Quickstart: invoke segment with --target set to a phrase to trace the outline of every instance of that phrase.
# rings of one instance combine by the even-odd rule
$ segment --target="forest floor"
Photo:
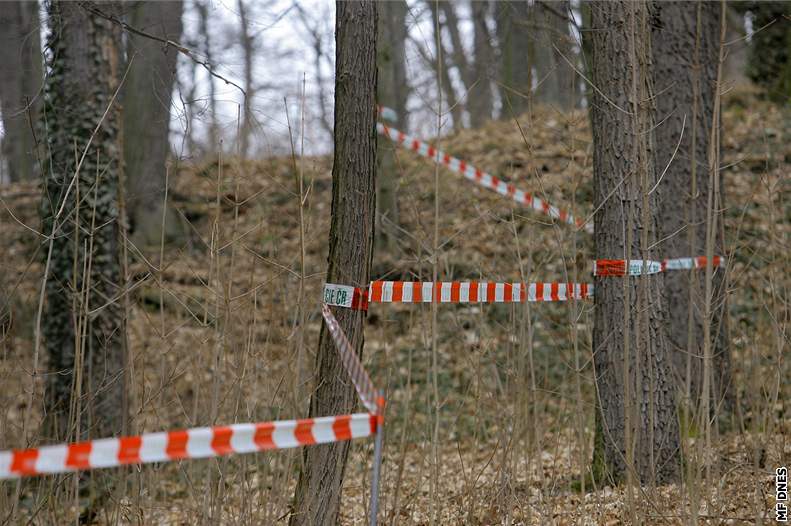
[[[791,115],[745,91],[727,95],[723,139],[724,191],[735,408],[714,438],[712,450],[701,451],[699,430],[690,425],[684,431],[686,468],[683,483],[639,490],[630,500],[624,487],[592,486],[586,476],[593,439],[591,344],[592,304],[440,305],[435,332],[428,305],[371,305],[366,322],[364,361],[377,385],[386,389],[388,403],[380,517],[401,524],[428,524],[433,513],[441,524],[683,524],[694,507],[702,520],[718,525],[774,520],[774,468],[791,463],[788,350],[791,210]],[[189,233],[186,240],[159,247],[129,247],[129,341],[133,432],[305,416],[321,318],[319,308],[326,263],[331,193],[331,157],[234,160],[174,164],[170,177],[174,207]],[[589,281],[592,236],[524,209],[441,168],[438,179],[440,217],[437,271],[440,280],[541,281]],[[285,524],[301,456],[299,451],[275,451],[221,459],[127,469],[120,498],[99,521],[110,524]],[[592,146],[586,113],[537,108],[522,117],[442,137],[440,148],[582,217],[592,214]],[[0,186],[0,273],[11,295],[15,321],[0,350],[0,449],[23,446],[23,420],[34,444],[41,419],[42,382],[32,380],[33,332],[46,243],[36,234],[39,190],[31,185]],[[407,150],[398,150],[400,228],[392,230],[394,242],[376,246],[372,274],[375,279],[431,280],[434,242],[434,166]],[[21,485],[22,505],[10,523],[59,524],[72,514],[62,478]],[[372,441],[357,441],[349,459],[341,511],[343,524],[366,524]],[[304,269],[300,259],[298,174],[304,173]],[[17,485],[0,484],[0,502],[9,503]],[[700,479],[704,464],[710,471],[709,480]]]

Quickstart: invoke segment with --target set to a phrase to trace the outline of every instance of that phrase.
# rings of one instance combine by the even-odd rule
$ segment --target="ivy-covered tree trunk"
[[[168,210],[164,217],[164,233],[162,229],[165,200],[166,170],[167,157],[170,151],[169,134],[171,96],[176,73],[177,51],[155,40],[129,33],[127,43],[127,59],[131,62],[123,92],[124,119],[123,131],[127,208],[134,240],[137,245],[154,245],[158,247],[163,233],[168,240],[178,238],[182,232],[181,224],[175,212]],[[183,3],[179,1],[142,1],[129,5],[128,16],[133,27],[162,38],[178,42],[181,36]]]
[[[397,0],[386,2],[378,2],[379,17],[377,62],[378,68],[378,83],[377,98],[379,104],[394,109],[398,118],[392,125],[401,130],[407,130],[407,112],[406,107],[409,90],[406,73],[405,50],[407,31],[406,23],[407,5],[404,0]],[[398,171],[395,159],[395,146],[390,140],[379,136],[378,164],[377,207],[379,219],[377,233],[380,244],[391,253],[395,247],[393,233],[395,229],[387,225],[399,225],[398,200]]]
[[[46,287],[46,306],[42,322],[49,365],[46,402],[46,411],[52,439],[71,440],[117,436],[125,428],[124,399],[124,322],[119,298],[121,279],[119,260],[119,176],[122,158],[119,141],[119,104],[110,104],[119,82],[119,31],[112,23],[89,13],[88,8],[95,7],[91,2],[52,1],[48,6],[50,62],[45,87],[47,157],[41,213],[44,233],[52,234],[51,259]]]
[[[658,255],[652,248],[658,238],[656,194],[650,191],[657,179],[654,163],[654,128],[653,83],[650,69],[651,47],[648,3],[624,0],[591,2],[592,25],[593,83],[596,87],[591,106],[594,153],[595,255],[597,259],[656,259]],[[600,277],[595,279],[595,308],[593,337],[594,361],[600,416],[594,463],[601,461],[616,482],[632,476],[642,482],[661,482],[675,479],[679,471],[679,436],[674,385],[665,338],[661,291],[663,278],[661,274],[628,277]]]
[[[0,181],[7,176],[10,181],[31,180],[38,173],[35,152],[35,144],[32,126],[38,121],[42,98],[39,93],[43,79],[41,47],[37,1],[0,1],[0,110],[4,132],[2,143],[2,155],[7,162],[8,172],[0,177]]]
[[[658,125],[656,131],[656,171],[666,170],[658,188],[662,256],[670,258],[702,256],[706,253],[707,211],[714,177],[720,177],[718,168],[711,174],[710,159],[713,118],[715,111],[719,59],[721,5],[713,2],[658,2],[655,7],[653,29],[654,77]],[[701,395],[704,350],[705,294],[705,272],[698,270],[667,272],[663,292],[667,308],[668,343],[680,389],[688,404],[696,405]],[[727,317],[726,285],[724,269],[714,269],[711,305],[710,332],[712,336],[713,409],[728,396],[730,380],[730,356]],[[719,195],[711,200],[718,233],[722,225],[722,202]],[[714,254],[723,255],[723,243],[720,235],[714,235]]]
[[[374,237],[375,210],[376,131],[374,111],[377,79],[376,56],[377,30],[377,10],[374,2],[361,0],[336,2],[336,70],[334,128],[333,190],[330,225],[327,282],[366,287],[369,281]],[[290,520],[290,525],[338,525],[341,492],[350,442],[331,443],[304,449],[303,464],[295,494],[294,512]],[[346,414],[353,410],[356,400],[353,385],[347,381],[339,356],[326,326],[322,324],[315,364],[315,389],[310,400],[310,417]],[[362,355],[364,311],[336,308],[334,314],[358,355]]]

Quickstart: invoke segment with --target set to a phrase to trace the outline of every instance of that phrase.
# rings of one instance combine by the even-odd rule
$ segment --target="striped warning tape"
[[[560,209],[539,198],[512,185],[461,160],[433,147],[429,144],[379,122],[377,126],[378,133],[387,137],[398,144],[404,146],[421,155],[445,166],[452,171],[462,175],[469,180],[483,187],[494,191],[534,210],[566,223],[585,229],[589,233],[593,233],[593,224],[577,219],[566,210]]]
[[[645,274],[656,274],[663,270],[661,262],[648,260],[628,260],[606,259],[600,259],[593,262],[593,276],[621,276],[628,275],[633,276]]]
[[[699,269],[706,267],[707,258],[703,255],[698,257],[678,258],[666,259],[662,261],[639,260],[602,259],[596,260],[593,264],[593,275],[598,276],[621,276],[628,275],[633,276],[645,274],[654,274],[670,270],[676,270]],[[724,265],[726,258],[719,256],[712,257],[712,267],[718,267]]]
[[[109,438],[76,443],[0,452],[0,479],[14,478],[24,476],[113,467],[124,465],[213,457],[237,453],[246,453],[271,449],[282,449],[368,437],[376,433],[377,415],[365,413],[296,420],[235,424],[226,426],[202,427],[177,431],[153,433],[121,438]]]
[[[363,404],[372,414],[377,414],[381,411],[378,402],[378,395],[369,376],[363,367],[350,343],[340,327],[337,321],[326,304],[322,304],[322,314],[332,337],[338,350],[343,364],[350,377]]]
[[[370,413],[363,413],[294,420],[236,424],[226,426],[204,427],[119,438],[109,438],[73,443],[18,450],[0,451],[0,479],[147,463],[212,457],[272,449],[282,449],[368,437],[377,433],[377,426],[383,425],[384,397],[376,391],[343,332],[325,304],[322,311],[345,368],[349,374],[363,403]]]
[[[561,301],[589,299],[593,297],[593,285],[586,283],[557,283],[455,282],[436,282],[373,281],[368,289],[348,287],[353,295],[368,299],[365,301],[354,302],[346,298],[330,305],[356,309],[367,309],[367,303],[430,303],[434,301],[441,303],[497,303]],[[346,286],[327,283],[325,287],[325,299],[333,294],[327,292]]]
[[[676,270],[699,269],[705,268],[707,265],[707,256],[699,256],[692,258],[688,257],[684,258],[679,258],[667,259],[662,262],[662,270]],[[726,258],[722,256],[712,256],[712,267],[720,267],[726,265]]]
[[[393,122],[397,122],[398,118],[397,112],[391,108],[379,105],[377,106],[378,114],[384,119]]]

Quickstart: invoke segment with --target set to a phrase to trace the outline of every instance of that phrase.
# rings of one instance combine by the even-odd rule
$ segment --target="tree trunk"
[[[209,121],[207,153],[216,153],[220,148],[220,132],[217,117],[217,102],[215,82],[213,76],[209,75],[207,80],[209,89]],[[199,18],[199,31],[203,45],[203,53],[209,66],[214,68],[213,52],[209,27],[209,9],[208,0],[196,0],[195,5]]]
[[[661,2],[656,4],[653,28],[654,83],[656,92],[657,120],[662,123],[656,129],[656,170],[660,173],[668,167],[658,187],[660,228],[660,238],[665,240],[660,246],[661,256],[670,258],[706,255],[707,206],[712,192],[709,165],[709,153],[716,99],[720,38],[720,4],[707,2]],[[667,307],[667,327],[668,343],[680,389],[688,403],[695,404],[701,395],[703,369],[705,300],[704,287],[705,272],[698,270],[668,272],[665,277],[664,297]],[[720,269],[714,273],[711,324],[714,380],[712,392],[716,402],[722,401],[729,390],[730,374],[730,360],[724,271]],[[714,200],[718,224],[722,226],[721,197],[716,195]],[[723,255],[722,240],[717,236],[713,254]],[[713,175],[719,177],[718,169]]]
[[[531,7],[532,23],[529,27],[532,35],[531,56],[531,65],[535,71],[536,85],[535,100],[543,104],[554,104],[560,90],[559,79],[555,72],[555,63],[553,47],[554,37],[550,27],[552,14],[547,11],[543,3],[537,3]]]
[[[454,61],[446,51],[441,37],[443,25],[439,19],[439,13],[437,9],[437,3],[427,0],[432,17],[432,30],[434,39],[435,55],[432,59],[425,51],[423,57],[436,74],[438,67],[442,82],[442,90],[446,103],[444,107],[448,107],[452,117],[454,130],[460,129],[463,125],[463,115],[464,105],[457,98],[450,76],[449,69]],[[447,10],[453,13],[451,4],[446,2],[440,4],[444,9],[446,21],[444,26],[449,28],[449,33],[454,34],[448,21]],[[441,55],[441,68],[439,68],[440,62],[437,58]],[[417,45],[418,50],[423,50],[423,46]],[[462,77],[467,74],[459,70]],[[466,72],[466,59],[463,66]],[[463,51],[460,56],[464,59]],[[457,27],[454,33],[458,33]],[[454,50],[455,56],[455,43]]]
[[[473,68],[473,77],[467,87],[466,100],[472,128],[478,128],[492,118],[494,98],[492,82],[496,65],[490,34],[487,24],[490,2],[486,1],[471,1],[473,29],[473,51],[474,55]]]
[[[592,18],[593,83],[597,86],[592,103],[592,125],[594,145],[594,198],[598,210],[595,216],[595,258],[640,259],[657,259],[650,248],[657,238],[656,195],[648,192],[656,182],[653,154],[654,111],[651,106],[653,93],[650,66],[651,54],[648,3],[597,1],[591,4]],[[663,328],[661,291],[663,274],[624,278],[600,277],[595,279],[595,309],[593,339],[595,375],[601,415],[594,461],[602,460],[615,480],[622,480],[633,473],[640,482],[675,480],[679,470],[679,438],[675,394]]]
[[[577,63],[574,48],[574,43],[570,32],[569,21],[571,11],[568,0],[553,2],[537,2],[534,8],[535,14],[535,43],[537,63],[537,80],[541,85],[537,91],[537,98],[542,102],[556,106],[560,110],[570,110],[576,106],[579,96],[576,73],[569,63]]]
[[[507,120],[524,113],[528,108],[532,78],[531,72],[532,64],[529,58],[529,52],[532,48],[532,32],[529,25],[531,16],[533,12],[529,3],[522,1],[508,1],[495,4],[499,10],[497,17],[497,34],[499,46],[499,79],[504,86],[501,90],[503,108],[500,115],[502,119]]]
[[[10,181],[32,180],[38,172],[36,164],[35,143],[31,124],[38,123],[42,98],[39,92],[43,81],[41,48],[39,28],[38,1],[8,1],[0,3],[0,92],[0,108],[4,133],[2,141],[2,154],[8,165],[8,177]]]
[[[568,111],[572,109],[578,104],[579,94],[579,88],[577,84],[577,75],[571,65],[579,62],[575,53],[575,44],[570,31],[569,18],[573,15],[568,0],[562,0],[551,4],[543,3],[548,16],[548,21],[553,38],[551,47],[554,67],[554,74],[557,78],[558,90],[554,102],[560,109]]]
[[[252,113],[251,109],[252,99],[254,95],[253,78],[253,58],[255,50],[255,38],[250,32],[250,26],[248,18],[247,9],[243,0],[238,0],[237,4],[240,16],[240,35],[244,64],[244,84],[245,94],[243,106],[242,120],[239,140],[240,142],[240,155],[242,159],[247,159],[249,154],[250,136],[252,129]]]
[[[395,110],[397,117],[394,126],[401,130],[407,130],[407,112],[406,107],[409,90],[407,80],[405,58],[405,47],[407,32],[406,22],[407,6],[404,0],[376,3],[379,13],[377,58],[378,62],[378,80],[377,95],[378,103]],[[378,162],[377,209],[378,226],[377,230],[379,242],[392,254],[394,247],[394,229],[386,226],[390,224],[399,225],[398,200],[397,192],[399,176],[395,160],[395,148],[391,141],[380,136],[377,157]]]
[[[177,51],[154,40],[129,33],[127,43],[127,54],[131,64],[123,91],[124,117],[124,150],[127,208],[135,243],[141,246],[159,246],[162,234],[169,240],[178,238],[181,233],[181,223],[174,211],[166,213],[163,233],[163,209],[165,205],[166,168],[167,158],[170,151],[169,134],[171,97],[176,75]],[[171,1],[143,1],[133,4],[129,13],[130,23],[133,27],[162,38],[178,42],[181,38],[183,2]]]
[[[46,309],[43,318],[43,331],[49,362],[46,409],[53,438],[71,440],[117,436],[125,429],[124,398],[124,374],[125,360],[123,344],[124,321],[120,302],[114,301],[122,291],[118,244],[120,223],[118,202],[121,157],[119,137],[120,116],[118,102],[110,103],[118,86],[120,33],[113,23],[89,13],[88,9],[96,7],[92,2],[53,1],[48,6],[50,63],[45,86],[48,157],[50,164],[45,171],[41,215],[45,233],[53,234],[49,275],[46,284]],[[101,121],[100,127],[91,141],[92,132]],[[77,175],[78,159],[83,159]]]
[[[746,73],[747,65],[747,56],[748,44],[746,41],[745,21],[743,13],[739,12],[731,6],[726,6],[727,20],[727,25],[726,40],[729,44],[725,61],[723,65],[723,77],[726,83],[730,85],[744,85],[749,83]]]
[[[756,2],[749,3],[749,10],[752,15],[753,27],[755,32],[751,41],[747,70],[749,78],[758,85],[766,89],[770,99],[780,104],[787,104],[791,97],[791,21],[790,17],[791,9],[787,2]]]
[[[375,3],[364,1],[338,1],[336,5],[336,63],[335,114],[332,212],[330,228],[327,281],[365,287],[369,281],[374,234],[375,208],[376,133],[374,112],[377,77],[376,62],[377,16]],[[349,447],[348,441],[305,448],[303,466],[295,493],[295,511],[290,520],[291,525],[334,525],[338,523],[341,490]],[[315,389],[310,402],[310,416],[325,416],[350,413],[356,405],[353,385],[347,379],[336,350],[326,327],[322,324],[315,367]],[[362,355],[364,311],[337,308],[334,314],[358,354]]]

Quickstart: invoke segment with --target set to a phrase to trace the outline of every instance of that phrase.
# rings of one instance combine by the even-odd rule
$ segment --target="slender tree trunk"
[[[209,123],[207,153],[212,153],[218,151],[220,147],[219,142],[221,138],[217,116],[217,102],[215,82],[213,76],[208,75],[209,98],[208,102],[209,108]],[[209,9],[208,0],[195,0],[195,7],[199,16],[199,32],[202,37],[203,47],[203,53],[208,64],[213,67],[214,63],[213,56],[212,41],[209,28]]]
[[[579,96],[579,89],[577,85],[577,74],[569,63],[574,64],[578,61],[575,52],[575,47],[571,32],[568,18],[572,16],[569,0],[562,0],[551,4],[551,11],[545,6],[548,16],[548,21],[553,37],[551,48],[554,68],[554,74],[557,78],[558,91],[554,102],[563,110],[569,110],[574,108],[577,104]]]
[[[425,54],[424,58],[426,62],[435,72],[439,66],[438,55],[442,55],[443,58],[440,73],[442,80],[442,93],[447,106],[450,110],[453,121],[453,128],[457,130],[461,128],[463,124],[463,115],[464,105],[458,99],[454,90],[449,71],[451,63],[448,59],[449,55],[446,51],[442,39],[442,31],[443,27],[450,27],[446,10],[448,9],[453,13],[452,7],[447,2],[438,4],[444,8],[446,21],[444,26],[439,19],[439,13],[437,7],[437,3],[427,0],[428,5],[432,16],[432,24],[433,40],[435,48],[435,56],[432,58]],[[462,76],[466,75],[466,61],[464,64],[464,72]],[[464,59],[463,51],[460,56]],[[418,46],[418,49],[422,50],[422,46]],[[450,31],[452,35],[455,32]]]
[[[255,51],[255,38],[250,32],[250,25],[248,19],[247,8],[243,0],[238,0],[237,4],[240,16],[240,35],[244,61],[244,83],[246,95],[244,99],[242,121],[240,133],[240,156],[244,159],[248,158],[249,152],[250,135],[252,131],[252,113],[251,109],[252,99],[254,95],[253,78],[253,58]]]
[[[500,90],[503,100],[501,118],[507,120],[520,115],[526,111],[528,107],[532,78],[531,71],[532,63],[528,56],[532,48],[530,23],[530,19],[533,12],[529,3],[522,1],[508,1],[495,4],[499,10],[496,17],[499,48],[499,79],[504,86]]]
[[[467,90],[474,83],[475,79],[474,71],[467,59],[461,37],[458,18],[456,14],[453,2],[431,2],[431,0],[426,0],[434,11],[438,5],[445,19],[445,24],[451,39],[452,50],[451,59],[448,63],[452,63],[458,70],[463,83]]]
[[[535,96],[536,100],[543,104],[555,104],[560,88],[559,79],[555,71],[555,58],[552,46],[555,39],[551,28],[552,14],[547,11],[543,3],[537,3],[531,6],[532,22],[530,26],[532,39],[531,52],[531,62],[534,69],[537,86]]]
[[[568,110],[574,108],[579,99],[579,89],[576,83],[576,74],[569,62],[573,64],[577,62],[574,45],[569,26],[570,8],[568,0],[550,2],[537,2],[534,7],[535,15],[534,25],[537,80],[541,84],[537,91],[537,98],[542,102],[556,106],[559,110]]]
[[[377,79],[376,60],[377,16],[375,3],[366,1],[338,1],[336,5],[336,63],[335,116],[332,212],[330,230],[327,281],[365,287],[369,281],[374,235],[375,201],[376,137],[374,110]],[[291,525],[338,524],[341,490],[349,448],[348,441],[305,448],[303,466],[295,493],[295,511],[290,520]],[[326,327],[322,325],[315,367],[315,389],[310,402],[310,416],[325,416],[349,413],[355,407],[355,394],[351,383],[347,381],[338,355]],[[335,315],[358,354],[362,355],[364,311],[337,308]]]
[[[404,0],[377,3],[379,18],[377,57],[378,61],[378,84],[377,95],[378,103],[396,110],[397,120],[394,124],[400,130],[407,130],[407,112],[406,107],[409,90],[407,80],[405,58],[405,46],[407,33],[406,22],[407,6]],[[399,225],[398,200],[398,172],[395,160],[395,149],[391,141],[379,137],[378,154],[377,195],[378,225],[377,232],[379,241],[392,253],[394,243],[393,228],[387,228],[387,224]]]
[[[651,246],[658,238],[656,195],[649,192],[658,179],[654,168],[653,135],[654,120],[652,79],[650,69],[651,54],[648,4],[644,2],[604,1],[592,3],[593,83],[597,86],[592,105],[594,152],[594,199],[598,210],[595,216],[595,258],[655,259]],[[602,460],[615,480],[622,480],[633,474],[640,481],[667,481],[677,478],[679,463],[679,439],[675,393],[663,328],[661,291],[663,274],[619,278],[607,277],[595,279],[594,364],[601,416],[594,459]]]
[[[42,98],[39,93],[43,79],[38,6],[38,1],[9,1],[0,3],[0,76],[0,109],[4,134],[2,141],[2,154],[8,164],[8,178],[12,181],[32,180],[38,172],[36,164],[34,137],[31,124],[38,122]]]
[[[48,10],[50,31],[48,42],[51,53],[45,88],[48,156],[50,164],[45,171],[42,217],[45,232],[53,235],[50,274],[46,283],[46,308],[43,320],[43,332],[49,359],[46,412],[55,439],[79,439],[117,436],[124,427],[126,416],[123,412],[124,387],[123,318],[121,304],[116,300],[121,290],[121,276],[118,245],[120,222],[118,205],[121,156],[119,140],[120,115],[118,102],[110,103],[119,83],[119,30],[111,22],[90,14],[86,7],[96,7],[92,2],[52,1]],[[91,141],[92,132],[101,121],[101,125]]]
[[[473,29],[473,51],[474,55],[473,68],[473,78],[471,83],[467,84],[467,105],[470,115],[470,121],[473,128],[478,128],[492,118],[494,102],[494,94],[492,86],[496,65],[493,48],[491,42],[491,35],[487,25],[490,3],[486,1],[471,1]]]
[[[654,80],[656,94],[657,120],[662,123],[656,129],[656,170],[660,173],[667,168],[658,188],[661,239],[666,240],[659,246],[663,257],[676,258],[704,255],[706,247],[706,221],[710,192],[709,153],[716,99],[720,38],[720,4],[711,2],[658,2],[655,8],[653,31]],[[680,390],[687,402],[696,405],[701,393],[703,368],[705,299],[704,288],[705,273],[698,270],[670,272],[666,274],[663,293],[667,308],[667,327],[668,343]],[[712,307],[713,360],[714,382],[712,392],[716,402],[723,400],[730,389],[730,357],[727,316],[726,283],[723,269],[714,272]],[[714,250],[715,254],[723,254],[723,247],[718,235]],[[722,225],[721,205],[716,211],[718,224]],[[712,202],[721,203],[719,196]]]
[[[165,205],[166,165],[170,149],[169,136],[171,99],[176,75],[177,51],[156,41],[128,33],[127,55],[131,65],[123,91],[124,117],[124,152],[127,208],[135,243],[142,246],[159,246],[162,234],[163,209]],[[178,42],[181,38],[183,2],[171,1],[142,1],[132,5],[129,18],[132,26],[157,36]],[[164,233],[167,239],[177,238],[181,233],[180,223],[176,214],[170,210],[165,216]]]

